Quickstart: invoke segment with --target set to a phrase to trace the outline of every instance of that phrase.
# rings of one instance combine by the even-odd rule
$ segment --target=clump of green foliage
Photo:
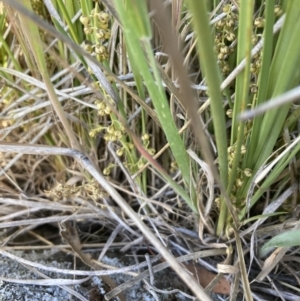
[[[50,44],[54,41],[34,23],[27,23],[21,16],[20,23],[22,27],[16,28],[17,38],[26,60],[26,67],[14,54],[5,40],[1,41],[6,48],[1,57],[10,58],[10,66],[16,70],[22,71],[28,67],[32,75],[42,77],[53,108],[66,132],[64,136],[48,132],[43,139],[52,144],[68,144],[79,150],[88,147],[99,161],[104,162],[95,146],[100,138],[104,140],[104,153],[109,143],[114,143],[117,156],[145,194],[158,178],[167,182],[195,214],[208,219],[209,212],[218,211],[217,234],[221,234],[235,222],[243,220],[251,208],[264,197],[265,192],[270,189],[276,190],[271,199],[275,198],[290,182],[287,170],[292,161],[297,159],[298,146],[290,147],[299,111],[287,103],[278,110],[270,110],[259,116],[243,121],[237,118],[244,110],[254,108],[296,86],[299,79],[297,70],[299,45],[296,33],[299,25],[297,1],[239,1],[219,3],[214,1],[209,20],[204,2],[184,1],[177,15],[177,27],[187,36],[190,30],[193,34],[190,43],[188,38],[181,45],[187,55],[185,63],[192,61],[190,56],[197,45],[193,63],[200,71],[194,78],[207,86],[208,97],[199,109],[209,128],[204,139],[209,139],[214,151],[202,147],[203,143],[190,143],[195,137],[187,128],[196,121],[188,111],[193,109],[185,104],[181,89],[175,83],[178,74],[171,64],[173,54],[169,51],[165,66],[157,56],[155,41],[159,39],[144,1],[113,1],[113,7],[105,7],[106,3],[89,1],[78,2],[56,0],[50,13],[39,1],[26,1],[27,8],[53,23],[59,33],[66,35],[99,63],[106,80],[102,81],[91,66],[90,59],[72,51],[61,41],[52,45],[45,58],[43,44]],[[78,87],[82,81],[97,92],[98,96],[83,109],[80,104],[61,104],[53,87],[60,79],[50,80],[51,69],[58,73],[70,64],[79,63],[85,69],[85,73],[78,73],[71,84]],[[197,163],[187,153],[189,144],[201,160],[206,160],[214,174],[219,189],[215,189],[214,202],[207,205],[197,192],[202,189]],[[118,166],[111,158],[101,166],[105,176],[118,171]],[[85,130],[76,123],[71,125],[64,112],[74,116],[85,124]],[[5,19],[12,16],[8,7],[1,16],[2,32],[6,29]],[[132,89],[121,81],[122,76],[129,76],[133,81]],[[1,70],[2,77],[7,83],[12,82],[12,74]],[[55,168],[64,169],[66,162],[61,158],[54,164]],[[5,101],[7,107],[19,94],[13,93]],[[268,173],[262,175],[262,169],[275,161]],[[42,108],[31,113],[32,118],[44,113]],[[24,89],[28,91],[33,88],[33,83],[25,82]],[[174,181],[171,176],[179,172],[181,181]],[[195,100],[204,93],[195,89]],[[62,66],[53,58],[60,58],[67,66]],[[206,159],[209,152],[215,163]],[[260,51],[250,52],[260,45]],[[182,72],[188,69],[182,64]],[[36,103],[28,101],[25,105]],[[76,14],[81,9],[81,15]]]

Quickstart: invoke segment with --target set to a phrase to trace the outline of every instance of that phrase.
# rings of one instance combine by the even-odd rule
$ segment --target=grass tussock
[[[132,281],[118,287],[107,273],[121,273],[113,266],[100,266],[107,251],[145,255],[144,268],[137,273],[134,266],[120,272],[134,276],[133,283],[143,280],[149,293],[157,299],[160,294],[169,294],[170,300],[179,294],[189,299],[211,300],[211,292],[230,296],[230,300],[270,300],[274,297],[289,300],[297,300],[299,282],[296,268],[290,263],[298,262],[299,210],[298,180],[299,160],[299,88],[300,39],[299,1],[158,1],[127,0],[123,1],[9,1],[1,1],[0,22],[0,78],[1,85],[0,114],[0,154],[1,254],[20,262],[25,260],[8,252],[15,250],[38,250],[50,248],[76,255],[90,271],[90,275],[100,275],[109,288],[104,298],[127,299],[123,291],[131,287]],[[156,289],[155,274],[170,266],[187,285],[160,290]],[[88,300],[70,287],[75,281],[59,283],[53,279],[45,285],[59,285],[81,300]],[[162,256],[165,262],[153,264],[147,254]],[[34,239],[32,244],[20,243],[24,237]],[[74,268],[69,275],[84,275]],[[40,231],[51,226],[51,234]],[[193,269],[190,260],[196,261]],[[27,260],[26,265],[35,266]],[[41,284],[31,280],[30,284]]]

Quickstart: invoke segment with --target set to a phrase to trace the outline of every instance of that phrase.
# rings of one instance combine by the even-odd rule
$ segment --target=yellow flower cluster
[[[111,32],[109,28],[109,22],[110,18],[107,12],[102,11],[98,11],[97,7],[92,10],[90,15],[86,16],[81,15],[80,20],[84,27],[84,33],[88,36],[94,35],[94,40],[97,42],[92,43],[89,41],[84,42],[83,46],[84,50],[88,52],[93,55],[96,55],[99,61],[103,61],[108,59],[108,52],[106,47],[105,42],[111,38]]]
[[[215,50],[217,54],[218,63],[222,72],[225,76],[231,71],[228,62],[230,56],[235,50],[235,44],[233,43],[236,38],[236,32],[237,28],[238,16],[234,10],[232,4],[227,4],[223,6],[223,11],[226,15],[226,17],[222,19],[215,23]]]

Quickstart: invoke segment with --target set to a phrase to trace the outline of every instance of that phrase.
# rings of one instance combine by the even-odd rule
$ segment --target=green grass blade
[[[287,214],[289,212],[282,211],[280,212],[276,212],[267,214],[263,214],[254,216],[247,219],[242,222],[242,226],[246,225],[247,223],[255,221],[261,219],[263,219],[271,217],[279,216]]]
[[[288,3],[285,22],[279,37],[270,72],[267,94],[267,98],[278,96],[294,86],[299,78],[298,69],[298,65],[300,62],[299,51],[300,53],[300,40],[297,34],[300,29],[300,21],[298,17],[300,10],[300,0],[289,2]],[[264,131],[260,131],[260,134],[255,155],[253,159],[256,163],[255,168],[253,169],[258,169],[265,160],[270,154],[274,146],[279,135],[291,104],[287,104],[279,110],[271,110],[265,114],[261,127]]]
[[[70,34],[72,38],[76,43],[80,45],[82,41],[79,38],[79,36],[77,32],[76,31],[76,27],[72,22],[72,20],[71,20],[73,16],[70,16],[71,11],[67,9],[66,4],[61,1],[63,0],[56,0],[57,3],[62,13],[63,17],[63,18],[66,22],[69,28]],[[69,1],[68,2],[69,4]]]
[[[11,60],[16,70],[20,71],[22,70],[20,64],[19,64],[11,50],[4,39],[2,34],[0,34],[0,42],[2,50],[3,56],[5,52]]]
[[[252,24],[254,1],[242,1],[240,9],[240,24],[238,38],[237,65],[246,57],[246,62],[245,69],[236,77],[236,88],[232,123],[231,134],[231,145],[235,145],[235,152],[232,164],[232,168],[229,177],[229,181],[227,189],[227,192],[230,193],[234,184],[235,183],[241,158],[241,148],[243,144],[246,144],[244,131],[245,123],[238,120],[237,117],[240,112],[246,109],[249,101],[250,66],[252,42]]]
[[[273,19],[272,2],[268,3],[267,8],[269,12],[266,12],[269,19],[264,34],[265,39],[266,39],[263,52],[263,64],[259,80],[258,102],[263,103],[266,99],[274,97],[283,93],[294,86],[299,79],[298,66],[300,62],[299,52],[300,50],[300,42],[296,33],[300,30],[300,22],[297,17],[300,11],[300,0],[287,2],[287,7],[285,20],[277,41],[275,50],[269,49],[269,43],[272,44],[271,33],[271,24]],[[256,117],[254,123],[249,144],[249,152],[244,163],[244,166],[251,169],[254,175],[270,156],[280,135],[290,107],[290,103],[280,107],[280,110],[269,110],[262,116]],[[249,178],[239,190],[237,195],[241,200],[246,197],[252,178]],[[270,66],[270,59],[273,59]]]
[[[299,229],[295,230],[287,231],[278,235],[274,237],[270,240],[260,249],[259,254],[260,258],[267,256],[267,255],[273,248],[278,247],[288,247],[299,246],[300,244],[300,230]]]
[[[221,180],[225,187],[227,184],[228,172],[227,149],[227,139],[225,121],[225,114],[223,108],[222,95],[220,89],[220,73],[218,68],[212,40],[211,29],[208,22],[207,11],[206,6],[204,1],[187,1],[194,16],[193,19],[194,28],[197,36],[197,44],[199,52],[199,57],[201,64],[201,69],[203,70],[209,90],[210,102],[212,117],[218,152],[218,158]]]
[[[270,66],[273,53],[273,28],[275,17],[274,12],[275,0],[271,0],[266,2],[265,15],[265,25],[263,34],[264,44],[262,51],[262,64],[259,76],[258,83],[258,91],[257,100],[251,106],[256,106],[264,102],[267,98],[266,96],[268,83]],[[253,168],[253,159],[257,150],[257,145],[259,137],[263,117],[259,116],[254,119],[251,134],[249,145],[250,146],[248,151],[246,154],[246,160],[245,166]]]
[[[214,50],[212,37],[207,15],[207,9],[204,1],[186,1],[189,4],[190,10],[193,14],[193,22],[195,31],[198,39],[197,44],[201,64],[201,68],[206,78],[207,85],[208,85],[211,102],[211,110],[218,153],[218,159],[221,181],[225,188],[227,186],[228,172],[227,141],[225,121],[225,114],[223,108],[222,97],[220,89],[220,74],[218,69]],[[224,201],[221,203],[220,214],[217,233],[221,233],[225,224],[227,212],[227,208]]]
[[[74,17],[81,8],[80,5],[79,1],[67,0],[65,2],[65,6],[68,13],[70,17],[70,19],[73,19]],[[78,19],[76,22],[72,23],[73,30],[77,37],[77,40],[80,41],[80,44],[83,40],[84,34],[82,28],[82,24],[81,24]]]
[[[273,168],[270,173],[253,196],[251,199],[250,206],[246,205],[241,211],[239,215],[240,220],[245,216],[248,211],[248,209],[252,207],[261,197],[265,191],[270,188],[271,184],[276,180],[283,171],[289,164],[293,158],[295,158],[296,154],[300,151],[300,145],[299,141],[299,137],[291,144],[294,144],[292,150],[287,151]]]
[[[242,1],[241,3],[240,10],[238,38],[237,45],[238,43],[237,56],[237,64],[239,64],[242,60],[246,58],[246,63],[245,67],[242,72],[239,73],[236,79],[235,92],[235,98],[233,114],[231,136],[231,145],[233,145],[237,140],[239,144],[238,135],[242,132],[243,135],[243,123],[239,121],[236,117],[241,111],[246,109],[248,103],[248,99],[250,75],[250,62],[251,58],[252,36],[252,22],[253,16],[254,0],[248,1]]]
[[[61,121],[63,125],[70,140],[73,149],[81,150],[81,147],[78,142],[64,113],[64,112],[55,92],[54,88],[47,70],[47,68],[41,41],[38,28],[35,23],[30,20],[26,19],[23,15],[20,15],[20,21],[22,25],[24,35],[26,36],[32,52],[34,56],[40,72],[47,88],[48,94],[54,109]],[[30,0],[27,0],[22,2],[30,11],[31,7]]]
[[[150,23],[144,1],[131,0],[126,2],[126,7],[119,1],[115,1],[116,8],[119,14],[123,26],[125,39],[130,56],[136,60],[132,67],[137,67],[134,73],[140,73],[145,83],[155,108],[156,112],[173,154],[182,173],[185,182],[188,186],[190,183],[190,174],[189,161],[184,144],[179,134],[172,117],[166,97],[156,65],[155,59],[153,55],[153,50],[150,43],[151,37]],[[151,68],[152,72],[150,72],[149,67]]]

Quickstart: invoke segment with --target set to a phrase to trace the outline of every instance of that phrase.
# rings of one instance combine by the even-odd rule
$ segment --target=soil
[[[94,276],[84,283],[69,286],[81,296],[81,299],[73,296],[64,289],[57,286],[50,286],[19,284],[1,280],[0,283],[0,301],[44,301],[77,300],[100,301],[105,300],[104,296],[106,288],[99,276]],[[39,251],[32,251],[28,252],[20,251],[8,251],[19,257],[48,266],[63,269],[73,269],[73,256],[68,255],[54,250]],[[12,279],[43,279],[42,277],[33,272],[28,267],[0,254],[0,276]],[[180,279],[171,270],[166,270],[155,274],[155,286],[160,289],[172,290],[176,287],[188,293],[187,289]],[[154,301],[155,299],[144,287],[144,282],[139,282],[124,292],[126,300],[137,301]],[[177,301],[183,301],[192,300],[180,293],[166,294],[156,293],[160,300]],[[117,255],[110,252],[109,256],[105,256],[103,260],[104,263],[120,267],[124,266],[124,258],[113,257]],[[78,279],[86,276],[79,276],[75,278],[69,275],[40,270],[45,275],[53,279]],[[131,276],[121,274],[111,275],[111,277],[118,285],[130,279]],[[76,269],[87,269],[82,263],[77,262]],[[213,295],[215,300],[222,300],[217,295]],[[127,256],[126,261],[127,266],[130,260]]]

